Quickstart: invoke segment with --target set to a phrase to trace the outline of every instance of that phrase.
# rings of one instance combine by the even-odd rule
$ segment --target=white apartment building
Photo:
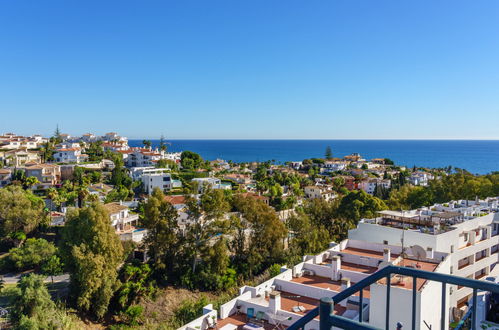
[[[366,242],[347,239],[337,244],[332,243],[329,249],[316,255],[304,256],[304,261],[290,268],[283,267],[280,274],[254,287],[246,286],[240,288],[238,297],[222,305],[218,311],[207,305],[203,316],[185,325],[178,330],[208,329],[215,315],[218,329],[230,329],[243,328],[248,321],[247,315],[260,313],[265,323],[274,326],[289,326],[318,305],[321,297],[333,297],[340,292],[387,265],[398,265],[417,268],[429,271],[447,273],[449,269],[448,255],[444,253],[434,252],[424,258],[417,256],[410,250],[406,251],[406,256],[402,258],[402,248],[397,246]],[[380,281],[364,289],[363,302],[361,307],[358,293],[334,305],[334,314],[353,320],[359,320],[359,309],[362,308],[363,321],[375,326],[384,327],[385,315],[386,284]],[[433,312],[440,309],[440,290],[436,289],[434,283],[423,280],[417,280],[417,329],[424,329],[424,320],[435,329],[440,325],[439,314]],[[391,281],[391,300],[398,302],[391,305],[391,329],[396,329],[396,323],[410,324],[411,314],[412,294],[412,277],[393,277]],[[319,319],[314,319],[305,326],[306,330],[319,329]]]
[[[481,279],[488,275],[499,260],[499,225],[498,198],[489,198],[483,201],[455,201],[444,204],[437,204],[433,206],[405,212],[389,211],[381,211],[378,218],[361,220],[356,229],[349,230],[349,238],[366,242],[399,245],[409,246],[418,245],[429,251],[437,251],[449,254],[450,262],[449,274],[476,279]],[[449,301],[451,307],[462,307],[469,299],[472,293],[472,289],[450,286]]]
[[[82,153],[81,149],[78,145],[78,147],[73,146],[71,147],[66,147],[57,149],[53,156],[54,157],[54,161],[58,163],[79,163],[84,162],[88,160],[88,155]]]
[[[216,310],[210,305],[205,306],[204,315],[180,328],[188,330],[213,328],[214,323],[218,329],[245,329],[255,318],[248,319],[248,314],[259,315],[265,328],[289,326],[318,305],[321,297],[333,297],[339,292],[389,265],[401,266],[439,273],[482,279],[498,261],[499,225],[498,200],[491,198],[483,201],[459,201],[406,212],[383,211],[377,219],[362,220],[357,228],[349,231],[349,238],[337,244],[331,243],[330,248],[316,255],[303,256],[303,262],[291,267],[283,267],[280,274],[256,286],[245,286],[240,288],[239,295]],[[415,284],[412,277],[393,275],[390,280],[390,329],[395,329],[398,322],[409,328],[412,320],[412,287],[416,285],[416,329],[440,329],[440,315],[442,292],[440,283],[418,279]],[[361,307],[358,293],[334,305],[334,314],[353,320],[359,320],[359,310],[362,309],[363,321],[375,327],[385,328],[386,296],[386,279],[377,282],[363,289],[363,303]],[[446,304],[445,329],[449,328],[450,322],[457,322],[463,314],[460,310],[469,299],[470,289],[446,285]],[[319,321],[316,317],[303,328],[308,330],[319,329]]]
[[[19,136],[13,133],[6,133],[0,136],[0,149],[7,149],[11,150],[16,149],[35,149],[41,147],[42,144],[47,142],[47,139],[39,135],[35,135],[28,137],[23,136]]]
[[[148,166],[144,167],[134,167],[129,169],[129,174],[133,181],[141,181],[142,177],[144,173],[168,172],[171,170],[168,168],[158,168],[151,166]]]
[[[135,181],[140,181],[143,183],[144,191],[149,194],[153,193],[154,188],[158,188],[163,191],[166,192],[170,191],[173,188],[178,186],[171,176],[170,169],[168,168],[157,168],[148,166],[150,167],[134,167],[130,169],[130,174],[131,178]]]
[[[322,164],[321,167],[321,173],[330,172],[342,171],[342,170],[346,169],[348,163],[344,162],[327,161]]]
[[[173,187],[173,181],[170,173],[162,171],[156,171],[152,172],[144,172],[141,178],[143,185],[145,193],[151,194],[155,188],[158,188],[164,192],[170,191]]]
[[[4,161],[6,165],[15,167],[19,167],[23,166],[28,163],[40,163],[41,159],[40,152],[34,150],[30,150],[21,148],[22,149],[15,149],[7,151],[0,151],[0,160]]]
[[[164,159],[164,152],[159,150],[155,150],[143,148],[130,148],[132,149],[122,151],[118,151],[123,154],[124,158],[125,165],[130,168],[135,167],[150,167],[155,165],[159,160]]]
[[[85,133],[87,134],[83,134],[80,139],[84,142],[88,143],[95,142],[98,140],[97,136],[91,133]]]
[[[423,172],[417,171],[419,172],[413,172],[407,179],[410,184],[417,186],[427,186],[429,181],[434,179],[433,175],[429,173]]]
[[[375,191],[377,186],[381,186],[386,189],[389,189],[391,186],[391,180],[387,179],[368,179],[360,182],[359,181],[358,188],[362,190],[363,190],[367,193],[372,195]]]

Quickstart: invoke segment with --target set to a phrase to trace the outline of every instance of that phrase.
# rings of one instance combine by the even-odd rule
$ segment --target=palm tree
[[[40,183],[38,179],[36,177],[32,176],[28,177],[27,177],[24,182],[24,185],[26,188],[30,188]]]
[[[83,203],[89,194],[89,192],[86,186],[79,186],[78,189],[78,206],[79,208],[83,207]]]

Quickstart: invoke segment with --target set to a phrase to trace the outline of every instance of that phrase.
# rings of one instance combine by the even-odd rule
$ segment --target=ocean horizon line
[[[164,137],[164,141],[192,140],[199,141],[499,141],[499,138],[170,138]],[[160,138],[135,137],[133,138],[127,138],[130,140],[160,140]]]

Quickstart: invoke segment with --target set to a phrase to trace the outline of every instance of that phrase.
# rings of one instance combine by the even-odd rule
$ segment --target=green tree
[[[137,305],[133,306],[129,306],[125,311],[123,314],[127,324],[131,326],[138,326],[142,317],[144,309],[143,306]]]
[[[387,209],[386,204],[380,199],[375,197],[368,194],[362,190],[358,191],[351,191],[341,199],[341,201],[338,206],[337,212],[337,216],[340,218],[354,221],[354,226],[362,218],[372,218],[376,216],[376,212]]]
[[[182,168],[189,169],[195,169],[199,168],[202,164],[203,160],[200,155],[194,152],[190,151],[185,151],[181,153],[181,164]]]
[[[44,277],[39,275],[31,274],[24,277],[19,281],[14,295],[10,317],[15,329],[67,329],[76,327],[74,323],[64,310],[58,308],[52,300],[48,291],[44,283]]]
[[[322,225],[313,225],[309,216],[302,210],[297,210],[299,211],[288,218],[286,224],[290,233],[293,238],[289,243],[289,250],[292,255],[300,258],[305,254],[312,254],[320,252],[326,248],[331,240],[331,236],[328,230]],[[331,226],[334,224],[331,221]]]
[[[88,160],[94,162],[99,162],[104,158],[104,154],[103,141],[96,141],[88,144],[88,145],[85,149],[85,151],[88,156]]]
[[[27,234],[31,232],[41,223],[45,223],[48,221],[48,217],[44,210],[45,204],[43,200],[28,191],[24,191],[20,186],[9,186],[4,188],[0,189],[0,237],[4,237],[11,233],[22,231]]]
[[[187,200],[186,204],[188,209],[187,213],[189,217],[189,224],[186,229],[186,247],[192,261],[192,274],[196,274],[196,269],[197,261],[201,252],[205,249],[214,235],[222,235],[224,224],[222,220],[223,215],[230,210],[230,206],[226,199],[223,191],[218,189],[210,189],[207,187],[204,191],[199,200],[195,196],[190,196]]]
[[[176,171],[178,170],[178,166],[176,162],[172,160],[168,159],[161,159],[156,163],[156,167],[159,168],[168,168],[172,170],[172,171]]]
[[[63,265],[59,257],[55,255],[54,255],[49,258],[49,259],[45,261],[41,268],[42,273],[46,275],[51,277],[52,284],[54,281],[54,276],[61,275],[63,272]]]
[[[55,144],[58,144],[62,142],[62,140],[60,130],[58,124],[56,126],[56,131],[55,129],[53,139]]]
[[[161,135],[160,140],[159,146],[160,150],[166,152],[167,150],[167,145],[165,139],[163,135]]]
[[[100,203],[94,203],[89,206],[79,209],[73,209],[68,213],[66,224],[62,232],[62,236],[60,252],[70,274],[70,285],[72,294],[76,300],[77,307],[83,311],[89,311],[99,318],[106,314],[110,300],[120,285],[117,270],[123,259],[123,249],[119,239],[111,225],[109,215]]]
[[[117,293],[118,303],[121,309],[124,310],[135,302],[142,296],[154,292],[155,288],[150,280],[150,276],[152,272],[151,268],[149,264],[143,264],[134,258],[131,263],[127,263],[120,271],[120,277],[122,284]]]
[[[21,247],[10,249],[8,257],[14,265],[17,270],[24,270],[39,267],[52,258],[56,252],[56,248],[53,243],[49,242],[44,239],[40,238],[29,238]]]
[[[333,157],[333,155],[332,150],[330,146],[327,146],[325,153],[325,157],[327,160],[331,160]]]
[[[240,211],[244,220],[240,222],[240,225],[246,227],[241,230],[250,229],[251,234],[249,240],[248,248],[241,251],[235,250],[244,255],[235,255],[236,260],[244,263],[243,267],[247,269],[247,276],[251,276],[263,270],[272,264],[281,262],[284,255],[283,245],[285,237],[287,233],[286,227],[278,217],[274,209],[267,205],[263,201],[250,197],[244,197],[239,195],[234,198],[234,204],[237,210]]]
[[[36,185],[40,183],[37,177],[33,176],[30,176],[26,178],[23,185],[25,189],[27,189],[31,188]]]
[[[152,142],[149,140],[143,140],[143,143],[144,147],[149,148],[153,147],[152,146]]]
[[[41,152],[41,158],[43,162],[53,161],[54,160],[53,155],[55,151],[54,148],[53,143],[49,140],[42,145]]]
[[[176,210],[170,203],[166,201],[163,193],[160,189],[155,189],[144,205],[143,210],[142,222],[148,233],[144,242],[151,260],[155,274],[159,278],[164,281],[173,275],[178,265],[179,255],[181,251],[181,236],[177,220],[178,215]]]
[[[387,165],[394,165],[394,161],[388,158],[384,158],[384,164]]]

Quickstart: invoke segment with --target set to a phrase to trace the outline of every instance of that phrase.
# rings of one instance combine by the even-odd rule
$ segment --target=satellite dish
[[[418,260],[426,259],[427,257],[425,249],[418,245],[415,245],[411,247],[412,253]]]

